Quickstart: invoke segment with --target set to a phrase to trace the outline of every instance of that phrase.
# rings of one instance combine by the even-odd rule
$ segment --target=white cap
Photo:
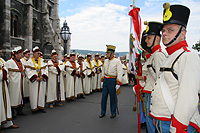
[[[56,53],[56,50],[53,49],[51,53],[51,54]]]
[[[40,51],[39,47],[37,46],[35,46],[32,51],[35,52],[36,50]]]
[[[20,46],[18,46],[14,48],[14,52],[18,52],[18,51],[22,50],[22,47]]]
[[[77,57],[80,58],[84,58],[81,54]]]

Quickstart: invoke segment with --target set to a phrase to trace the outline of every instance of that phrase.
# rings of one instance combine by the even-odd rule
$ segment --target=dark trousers
[[[102,95],[101,106],[101,114],[105,114],[106,113],[106,109],[107,103],[108,93],[110,96],[110,108],[111,114],[116,114],[117,101],[116,88],[115,89],[116,83],[116,78],[108,78],[110,79],[104,78],[103,85]]]

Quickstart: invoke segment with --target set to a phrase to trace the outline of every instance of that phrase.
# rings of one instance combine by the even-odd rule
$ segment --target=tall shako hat
[[[145,40],[146,40],[146,36],[147,36],[146,30],[144,30],[142,34],[141,43],[142,48],[148,52],[149,53],[151,53],[151,48],[146,46],[148,45],[147,44]]]
[[[154,45],[156,38],[156,36],[161,36],[160,32],[162,27],[162,23],[158,22],[149,22],[145,21],[144,24],[145,25],[147,25],[146,30],[146,34],[149,35],[155,35],[152,45],[148,48],[152,48]]]
[[[20,46],[16,47],[14,49],[14,54],[21,53],[23,52],[22,47]]]
[[[52,50],[51,55],[51,56],[56,55],[57,55],[59,54],[55,51],[57,50]]]
[[[115,52],[116,47],[112,45],[106,45],[107,47],[107,51],[105,52]]]
[[[176,24],[181,25],[181,26],[177,34],[168,44],[163,44],[166,46],[170,45],[171,44],[177,39],[181,32],[183,27],[185,27],[186,29],[190,13],[190,9],[188,7],[181,5],[171,5],[167,2],[163,4],[164,11],[163,12],[163,25],[172,24]]]
[[[23,51],[23,53],[24,55],[31,52],[29,51],[31,50],[26,49]]]
[[[33,53],[40,51],[39,47],[37,46],[35,46],[32,50]]]
[[[161,36],[160,32],[162,27],[162,23],[158,22],[149,22],[145,21],[144,24],[147,25],[146,30],[146,34],[149,35],[156,35]]]
[[[187,27],[187,25],[190,13],[190,9],[188,7],[181,5],[170,5],[170,4],[166,2],[166,3],[163,4],[164,11],[163,12],[163,23],[164,25],[169,24],[176,24],[181,25],[185,27]]]

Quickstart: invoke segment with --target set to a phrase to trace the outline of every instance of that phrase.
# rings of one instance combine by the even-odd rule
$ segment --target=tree
[[[200,41],[196,41],[198,42],[196,44],[191,47],[199,52],[200,50]]]

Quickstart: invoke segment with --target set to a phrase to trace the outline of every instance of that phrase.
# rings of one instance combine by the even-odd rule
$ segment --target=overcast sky
[[[69,27],[72,33],[71,48],[74,49],[95,50],[100,51],[106,51],[106,44],[112,44],[117,46],[116,51],[121,52],[128,51],[129,42],[130,22],[130,18],[128,15],[128,11],[129,5],[133,3],[133,0],[59,0],[59,14],[61,26],[66,19]],[[163,7],[162,6],[164,2],[168,2],[171,4],[182,4],[190,8],[191,12],[187,28],[187,41],[190,47],[198,41],[200,40],[200,9],[199,11],[200,0],[136,0],[136,6],[140,8],[140,14],[142,22],[142,30],[145,30],[146,28],[143,23],[145,21],[157,21],[162,22]]]

